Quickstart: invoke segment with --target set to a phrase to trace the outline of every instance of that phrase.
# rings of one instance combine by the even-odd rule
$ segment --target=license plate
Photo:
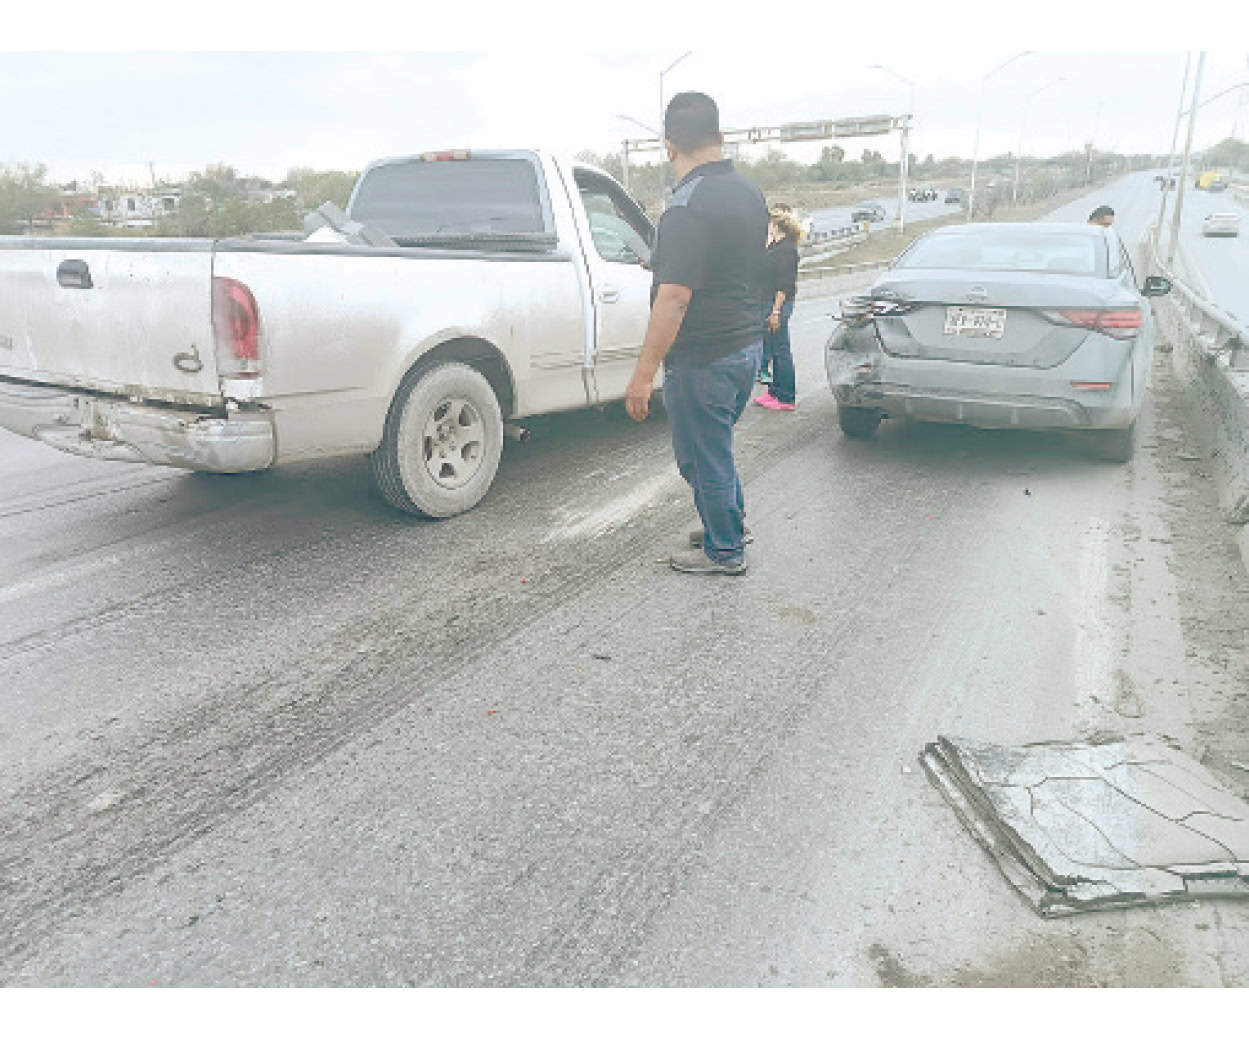
[[[954,306],[947,307],[944,331],[945,335],[960,335],[972,337],[985,337],[999,339],[1003,337],[1007,310],[1000,308],[985,308]]]

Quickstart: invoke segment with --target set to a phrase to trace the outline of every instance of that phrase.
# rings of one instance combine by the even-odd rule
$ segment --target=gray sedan
[[[1125,462],[1131,456],[1134,425],[1141,406],[1154,345],[1154,324],[1146,296],[1165,294],[1172,287],[1167,279],[1150,275],[1139,290],[1129,254],[1113,229],[1080,224],[1046,223],[961,224],[937,229],[916,240],[874,284],[868,294],[845,302],[841,318],[826,346],[825,363],[842,430],[849,436],[869,437],[884,417],[964,424],[987,428],[1068,429],[1083,431],[1103,457]]]

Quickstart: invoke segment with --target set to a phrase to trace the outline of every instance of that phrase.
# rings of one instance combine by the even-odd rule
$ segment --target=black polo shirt
[[[703,363],[730,355],[763,338],[759,307],[765,280],[766,254],[765,249],[769,218],[765,200],[759,189],[734,170],[731,160],[718,160],[697,166],[677,186],[659,224],[656,248],[651,260],[654,277],[651,294],[652,306],[660,283],[682,285],[692,290],[692,298],[668,358],[673,364]]]

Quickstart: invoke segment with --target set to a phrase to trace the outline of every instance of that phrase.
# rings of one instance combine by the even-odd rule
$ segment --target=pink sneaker
[[[773,396],[769,391],[754,398],[754,403],[770,410],[783,411],[787,411],[791,412],[796,410],[795,404],[782,402]]]

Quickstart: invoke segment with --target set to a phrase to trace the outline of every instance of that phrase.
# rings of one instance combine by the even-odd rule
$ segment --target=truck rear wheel
[[[473,367],[459,363],[445,363],[409,373],[400,385],[388,413],[382,443],[371,456],[375,479],[386,501],[400,510],[433,518],[446,518],[474,507],[487,493],[497,472],[502,449],[503,423],[498,401],[487,379]]]

